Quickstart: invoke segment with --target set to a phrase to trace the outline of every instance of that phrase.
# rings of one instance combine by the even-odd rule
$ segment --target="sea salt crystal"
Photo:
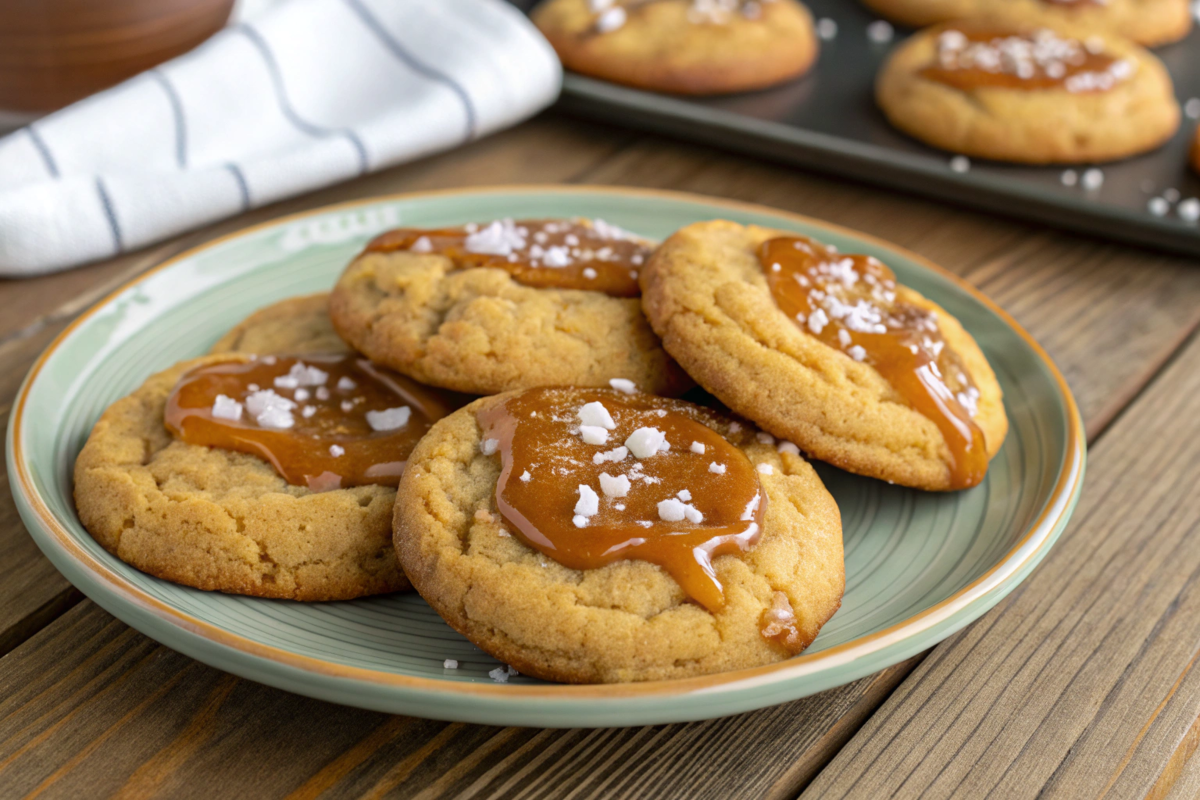
[[[302,388],[297,388],[293,394],[293,399],[298,402],[303,402],[308,400],[310,396],[309,390]]]
[[[700,524],[703,520],[703,514],[691,505],[674,498],[669,498],[658,503],[657,508],[660,519],[669,522],[677,522],[686,519],[694,524]]]
[[[276,394],[273,390],[268,389],[254,392],[246,398],[245,407],[261,427],[280,429],[291,428],[294,424],[294,419],[290,411],[297,406],[293,401]]]
[[[443,669],[458,669],[459,665],[458,661],[454,659],[445,659],[443,663]]]
[[[345,452],[344,448],[336,444],[332,444],[329,449],[329,452],[332,457],[338,457],[343,456]]]
[[[726,466],[715,462],[711,462],[709,466],[709,472],[717,474],[726,474]]]
[[[367,411],[366,416],[367,422],[374,431],[387,431],[399,429],[407,425],[411,416],[411,407],[403,406],[379,411]]]
[[[582,270],[583,278],[591,280],[597,278],[598,274],[595,269],[589,267]]]
[[[1085,190],[1090,191],[1094,191],[1100,189],[1103,185],[1105,177],[1103,171],[1097,168],[1090,168],[1083,173],[1082,178],[1082,185]]]
[[[625,9],[620,7],[614,7],[608,9],[600,14],[595,23],[596,30],[601,33],[607,33],[616,30],[624,25],[627,17]]]
[[[629,452],[628,447],[620,446],[612,450],[600,453],[593,454],[593,463],[597,465],[607,462],[619,463],[627,457]]]
[[[632,380],[620,378],[614,378],[609,381],[610,387],[617,391],[627,394],[634,394],[638,389]]]
[[[432,252],[433,249],[431,241],[427,236],[420,236],[412,245],[409,249],[411,252],[422,253],[427,253]]]
[[[775,438],[767,432],[760,431],[756,434],[756,438],[759,443],[770,445],[774,444]]]
[[[572,519],[573,524],[578,528],[582,528],[587,527],[588,521],[588,517],[581,515],[575,515]]]
[[[704,454],[706,450],[706,446],[702,443],[695,441],[693,441],[690,447],[691,452],[698,454]]]
[[[239,421],[243,412],[243,407],[241,403],[229,397],[222,394],[218,394],[213,403],[211,413],[214,418],[232,421]]]
[[[604,427],[589,425],[581,425],[579,429],[582,438],[585,443],[593,445],[602,445],[606,443],[608,439],[608,432]]]
[[[643,427],[634,431],[625,441],[625,446],[639,459],[651,457],[663,449],[665,444],[669,447],[665,439],[665,434],[660,429],[649,427]]]
[[[317,409],[315,406],[309,405],[305,405],[302,409],[302,416],[307,419],[312,417],[316,413]]]
[[[866,32],[869,40],[875,43],[880,44],[890,42],[894,36],[894,29],[892,25],[886,21],[882,20],[877,20],[867,25]]]
[[[347,391],[351,391],[357,388],[357,383],[347,376],[342,376],[337,383],[337,389],[344,392]]]
[[[512,219],[495,220],[482,229],[469,234],[464,243],[464,247],[468,252],[485,254],[506,256],[526,246],[526,233],[525,229],[516,225]]]
[[[751,520],[760,503],[760,495],[756,494],[754,498],[748,503],[740,519],[743,521]]]
[[[531,475],[529,471],[525,470],[519,479],[523,482],[529,482],[531,479]]]
[[[582,406],[578,413],[579,421],[586,426],[597,426],[609,430],[614,430],[616,425],[609,411],[601,402],[593,401]]]
[[[307,365],[302,362],[297,362],[291,368],[287,375],[276,377],[274,383],[277,388],[288,389],[295,389],[308,386],[320,386],[326,383],[328,377],[328,373],[315,367]]]
[[[499,444],[499,439],[490,438],[482,441],[480,448],[483,455],[487,456],[491,456],[497,451]]]
[[[769,475],[773,474],[774,470],[772,465],[763,463],[757,465],[757,470],[760,474]]]
[[[689,490],[685,489],[677,493],[677,497],[681,500],[687,502],[692,500],[692,496]]]
[[[1078,184],[1078,173],[1074,170],[1068,169],[1061,173],[1060,180],[1064,186],[1072,187]]]
[[[327,387],[321,386],[316,389],[315,395],[318,400],[322,401],[326,401],[330,399],[330,393]]]
[[[613,498],[619,498],[626,497],[631,487],[631,483],[628,477],[624,475],[612,476],[605,472],[600,474],[599,481],[602,492],[607,496]]]
[[[579,498],[574,508],[574,514],[587,517],[595,516],[599,510],[599,498],[595,491],[589,486],[582,484],[578,486]]]
[[[950,167],[953,172],[961,174],[968,172],[971,166],[970,160],[966,157],[959,154],[950,160]]]
[[[1163,197],[1154,197],[1149,202],[1147,207],[1150,213],[1155,216],[1162,217],[1166,215],[1170,209],[1170,203]]]
[[[778,444],[777,451],[780,453],[790,453],[793,455],[799,455],[799,448],[794,443],[787,441],[783,441]]]
[[[1177,208],[1178,216],[1185,221],[1190,222],[1195,222],[1200,220],[1200,201],[1196,198],[1190,198],[1180,202]]]
[[[513,667],[505,665],[489,671],[488,676],[494,681],[498,683],[507,683],[510,677],[515,676],[520,674]]]
[[[859,345],[855,345],[850,347],[847,352],[850,357],[857,361],[861,362],[865,359],[867,354],[865,349]]]
[[[838,30],[838,26],[835,20],[828,18],[822,18],[817,21],[815,28],[818,36],[822,41],[830,41],[837,37]]]

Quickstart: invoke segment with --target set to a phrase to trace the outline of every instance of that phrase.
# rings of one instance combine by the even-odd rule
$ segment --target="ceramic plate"
[[[1063,530],[1081,487],[1086,449],[1078,411],[1063,378],[1039,346],[1006,314],[956,278],[912,254],[856,232],[771,209],[684,194],[574,187],[489,189],[392,197],[317,210],[251,228],[178,256],[118,290],[81,316],[38,359],[15,401],[8,436],[8,462],[15,499],[29,531],[46,555],[71,582],[116,617],[172,648],[223,670],[294,692],[370,709],[450,720],[525,726],[605,726],[664,723],[728,715],[794,699],[863,677],[928,648],[986,612],[1027,576]],[[983,485],[955,494],[921,493],[825,468],[820,471],[843,513],[847,583],[843,606],[803,655],[771,666],[685,680],[606,686],[565,686],[518,677],[501,686],[487,676],[499,664],[447,627],[415,593],[338,603],[302,604],[208,593],[154,579],[123,564],[95,543],[77,521],[71,498],[72,462],[101,411],[161,368],[202,353],[228,328],[259,307],[290,296],[328,289],[353,254],[374,234],[395,225],[436,226],[508,216],[530,218],[568,215],[599,217],[655,239],[697,220],[722,218],[798,231],[887,262],[901,279],[958,316],[986,351],[1003,387],[1011,430]],[[457,670],[442,669],[448,657],[460,662]]]

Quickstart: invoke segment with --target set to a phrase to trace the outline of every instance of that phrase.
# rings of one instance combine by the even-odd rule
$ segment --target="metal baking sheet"
[[[1200,225],[1181,219],[1173,202],[1163,217],[1150,212],[1155,197],[1200,197],[1200,178],[1187,167],[1188,152],[1197,122],[1185,116],[1180,131],[1164,148],[1120,162],[1094,165],[1103,171],[1104,183],[1096,191],[1062,184],[1063,167],[1026,167],[974,160],[964,174],[951,169],[951,155],[924,145],[891,128],[873,101],[873,80],[887,53],[909,32],[898,29],[892,42],[874,43],[866,34],[867,25],[878,18],[853,0],[805,0],[816,18],[830,18],[838,24],[837,37],[823,43],[819,63],[804,78],[764,91],[702,99],[654,94],[568,73],[559,106],[571,112],[800,165],[808,168],[1086,233],[1200,256]],[[1200,96],[1200,29],[1186,39],[1155,51],[1171,72],[1180,104]],[[534,6],[531,0],[514,0],[522,9]],[[1080,178],[1089,165],[1071,167]]]

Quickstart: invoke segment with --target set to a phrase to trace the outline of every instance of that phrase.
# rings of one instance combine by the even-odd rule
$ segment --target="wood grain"
[[[1090,454],[1088,484],[1072,525],[1036,573],[980,622],[937,647],[809,788],[810,797],[1143,797],[1153,790],[1200,715],[1200,537],[1200,493],[1200,420],[1195,413],[1200,392],[1200,341],[1192,341],[1166,371],[1126,410]]]
[[[271,790],[295,797],[341,796],[602,797],[795,797],[904,679],[919,658],[848,686],[782,706],[715,722],[614,730],[539,731],[437,723],[341,708],[236,680],[162,648],[84,601],[0,661],[0,783],[66,797],[82,791],[140,796],[239,796]],[[1015,314],[1052,352],[1074,386],[1094,438],[1135,401],[1139,408],[1153,392],[1137,397],[1200,322],[1200,272],[1180,259],[1033,229],[1027,226],[653,137],[620,138],[600,127],[576,126],[551,116],[448,155],[292,202],[315,205],[346,197],[483,182],[562,180],[675,188],[763,203],[822,217],[895,240],[977,283]],[[1163,731],[1178,709],[1169,701],[1137,742],[1127,741],[1117,760],[1129,756],[1124,773],[1156,765],[1146,752],[1173,754],[1180,778],[1161,790],[1170,792],[1192,773],[1183,735],[1162,752]],[[45,300],[18,329],[23,340],[62,323],[75,310]],[[115,271],[71,287],[79,298],[141,265],[91,267]],[[1174,699],[1186,696],[1194,676],[1176,672]],[[0,364],[23,374],[26,355],[8,357],[0,349]],[[0,501],[0,545],[20,535],[5,519]],[[25,305],[0,284],[0,309]],[[0,563],[0,609],[8,604],[5,569]],[[49,278],[39,296],[53,297],[55,283]],[[242,217],[224,224],[231,229],[253,221]]]

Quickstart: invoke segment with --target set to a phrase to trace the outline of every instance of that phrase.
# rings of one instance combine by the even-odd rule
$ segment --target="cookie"
[[[489,394],[541,385],[607,386],[611,379],[625,379],[654,394],[678,394],[692,383],[668,357],[641,313],[637,275],[652,247],[646,241],[599,221],[548,220],[524,222],[503,221],[436,230],[397,230],[379,237],[349,265],[332,292],[329,308],[334,328],[346,342],[375,361],[427,384],[472,394]]]
[[[781,231],[720,221],[695,223],[678,231],[662,244],[643,273],[645,314],[669,351],[699,384],[732,409],[774,435],[794,442],[811,456],[859,474],[929,491],[962,488],[978,483],[1006,435],[1007,425],[1000,388],[987,361],[973,339],[949,313],[909,288],[896,284],[887,267],[872,257],[843,255],[812,239]]]
[[[483,398],[438,422],[416,447],[398,490],[394,539],[401,564],[424,599],[457,631],[519,672],[549,680],[583,683],[674,679],[775,663],[804,650],[839,606],[845,583],[840,518],[836,503],[796,448],[710,410],[686,402],[609,390],[550,387]]]
[[[1057,28],[1075,34],[1101,33],[1125,38],[1146,46],[1156,46],[1179,40],[1191,30],[1192,21],[1187,0],[1027,0],[863,0],[864,4],[898,24],[919,28],[957,20],[987,18],[1007,25]]]
[[[1172,137],[1179,125],[1180,113],[1169,74],[1159,60],[1141,47],[1116,38],[1093,35],[1082,41],[1046,28],[1020,29],[991,22],[949,24],[920,32],[903,42],[890,56],[877,78],[876,95],[880,108],[895,127],[935,147],[975,157],[1032,164],[1099,162],[1119,159],[1156,148]]]
[[[75,464],[75,500],[81,523],[103,547],[132,566],[160,578],[206,590],[293,600],[340,600],[409,588],[391,547],[391,512],[404,457],[422,433],[449,409],[399,376],[386,376],[357,356],[311,355],[305,359],[227,354],[186,361],[153,376],[131,395],[113,404],[95,425]]]
[[[694,95],[706,95],[756,90],[790,80],[806,73],[815,60],[819,49],[808,9],[793,0],[548,0],[533,10],[533,20],[554,47],[567,68],[594,77],[649,90]]]
[[[275,353],[305,354],[312,353],[348,353],[353,351],[338,336],[330,321],[328,313],[328,292],[286,299],[265,307],[249,316],[220,338],[210,349],[209,353],[224,353],[237,352],[270,354]]]

